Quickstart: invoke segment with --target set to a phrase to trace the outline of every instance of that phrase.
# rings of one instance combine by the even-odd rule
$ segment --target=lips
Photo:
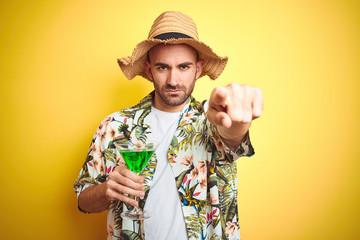
[[[179,90],[167,90],[167,92],[174,94],[178,93],[181,91]]]
[[[183,90],[176,88],[177,89],[167,88],[166,87],[165,92],[166,92],[170,94],[177,94],[181,92]]]

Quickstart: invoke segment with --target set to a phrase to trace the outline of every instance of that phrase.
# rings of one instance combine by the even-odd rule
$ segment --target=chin
[[[183,104],[187,99],[187,97],[183,96],[178,96],[176,97],[170,97],[166,98],[166,99],[165,103],[170,106],[179,106]]]

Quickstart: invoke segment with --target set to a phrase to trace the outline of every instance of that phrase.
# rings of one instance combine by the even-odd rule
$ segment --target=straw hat
[[[144,66],[144,62],[147,58],[147,52],[156,45],[161,44],[177,44],[184,43],[189,45],[198,50],[199,58],[204,60],[204,67],[201,76],[208,75],[213,80],[220,76],[226,66],[228,59],[227,57],[221,57],[214,53],[211,48],[199,40],[196,26],[193,20],[188,16],[180,12],[173,11],[169,11],[161,14],[154,22],[148,35],[148,39],[139,43],[134,50],[132,55],[124,58],[118,59],[118,63],[124,74],[129,80],[133,79],[137,74],[151,81],[146,74]]]

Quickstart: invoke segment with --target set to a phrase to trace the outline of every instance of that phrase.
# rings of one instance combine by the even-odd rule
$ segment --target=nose
[[[179,75],[177,70],[175,69],[171,69],[171,71],[169,71],[169,75],[167,80],[167,84],[169,84],[171,86],[177,86],[179,82]]]

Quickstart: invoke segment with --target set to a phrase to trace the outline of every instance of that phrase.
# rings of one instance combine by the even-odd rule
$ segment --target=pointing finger
[[[217,87],[213,90],[212,97],[212,102],[215,106],[220,106],[224,108],[226,107],[228,94],[227,89],[224,87]]]

